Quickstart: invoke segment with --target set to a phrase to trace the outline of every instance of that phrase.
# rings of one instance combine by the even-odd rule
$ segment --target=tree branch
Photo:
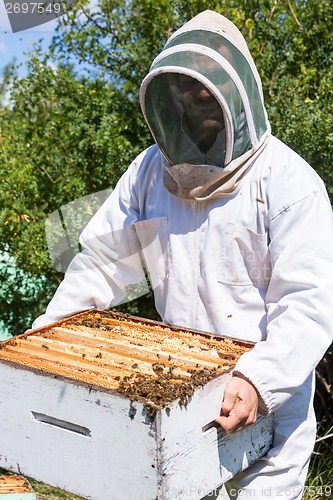
[[[301,26],[301,24],[297,17],[295,12],[292,7],[290,0],[287,0],[288,6],[290,10],[292,15],[296,22],[299,27]]]

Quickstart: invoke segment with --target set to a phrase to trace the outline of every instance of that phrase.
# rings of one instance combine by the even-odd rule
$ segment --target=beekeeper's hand
[[[258,407],[258,393],[254,386],[247,380],[238,376],[234,376],[227,384],[225,388],[224,397],[221,409],[221,414],[215,421],[224,428],[228,434],[234,434],[248,426],[256,422]]]

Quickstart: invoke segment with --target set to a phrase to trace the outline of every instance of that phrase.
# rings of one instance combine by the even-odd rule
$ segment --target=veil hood
[[[154,60],[148,74],[143,81],[140,90],[140,101],[142,112],[154,138],[164,157],[164,183],[166,188],[178,197],[201,200],[213,197],[233,194],[239,187],[240,182],[249,166],[265,146],[270,135],[270,127],[264,105],[261,81],[257,70],[244,38],[235,25],[225,17],[215,12],[208,10],[201,13],[188,22],[170,37],[161,53]],[[223,117],[221,129],[217,134],[213,144],[204,150],[198,146],[198,141],[188,131],[186,124],[188,118],[179,80],[184,77],[202,85],[216,101],[216,106]]]

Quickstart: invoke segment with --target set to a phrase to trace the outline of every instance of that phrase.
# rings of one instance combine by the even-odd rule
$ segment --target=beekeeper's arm
[[[280,213],[272,214],[269,227],[272,275],[266,297],[267,317],[267,340],[259,343],[249,352],[244,354],[236,364],[235,372],[237,383],[232,379],[226,388],[227,403],[224,409],[225,417],[217,420],[231,433],[253,422],[257,405],[256,390],[266,412],[272,413],[289,400],[301,385],[305,382],[332,342],[332,322],[331,311],[333,300],[333,233],[331,208],[328,199],[323,191],[317,190],[291,206],[286,206]],[[231,408],[232,401],[235,405]]]
[[[34,321],[33,328],[37,328],[54,322],[79,312],[96,307],[104,309],[114,306],[127,300],[128,286],[140,283],[142,293],[145,293],[146,282],[141,260],[137,237],[133,224],[138,218],[137,202],[135,191],[132,187],[135,183],[137,166],[140,162],[140,156],[125,173],[110,196],[91,220],[81,235],[80,242],[83,249],[72,261],[63,280],[49,304],[45,313]]]

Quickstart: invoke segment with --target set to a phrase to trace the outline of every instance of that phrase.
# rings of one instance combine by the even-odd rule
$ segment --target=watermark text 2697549
[[[61,16],[67,12],[76,4],[78,0],[47,0],[43,2],[27,0],[15,0],[11,1],[4,1],[6,10],[13,33],[40,25],[53,20]]]
[[[7,14],[32,14],[36,13],[40,14],[47,13],[53,13],[58,14],[63,13],[63,6],[61,2],[51,2],[47,4],[42,2],[7,2],[5,5]]]

